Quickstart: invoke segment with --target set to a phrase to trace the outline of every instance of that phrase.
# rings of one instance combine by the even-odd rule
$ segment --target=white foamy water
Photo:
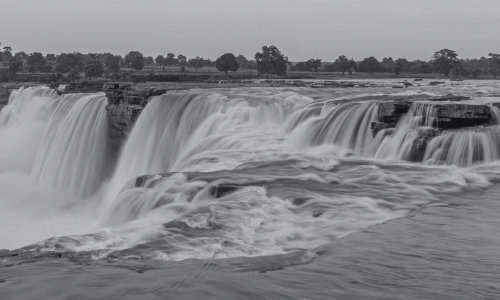
[[[444,166],[413,165],[415,144],[436,126],[434,105],[426,103],[415,103],[394,129],[383,130],[374,136],[369,126],[378,119],[379,101],[364,100],[345,104],[335,104],[331,99],[357,96],[351,91],[339,94],[298,89],[249,89],[177,91],[153,98],[145,108],[127,139],[113,172],[106,163],[108,122],[105,109],[106,101],[102,94],[70,95],[58,97],[46,89],[32,89],[30,93],[42,93],[42,97],[22,92],[13,93],[11,103],[1,113],[2,142],[17,136],[19,149],[31,142],[25,157],[17,165],[12,158],[22,157],[15,149],[5,154],[6,161],[0,164],[9,183],[0,203],[8,214],[19,212],[28,219],[27,226],[37,226],[40,232],[2,247],[20,247],[22,241],[36,242],[35,237],[42,241],[25,248],[38,250],[91,251],[94,259],[103,259],[111,255],[133,255],[174,260],[190,258],[220,258],[282,254],[297,250],[311,250],[345,236],[392,219],[403,217],[429,203],[437,202],[451,195],[487,188],[496,177],[490,171],[462,169],[480,163],[493,163],[497,158],[497,127],[444,133],[430,141],[423,157],[423,164]],[[428,94],[428,90],[404,92],[413,95]],[[25,236],[27,230],[20,228],[18,235]],[[33,141],[22,136],[33,136]],[[53,230],[57,226],[65,230]]]

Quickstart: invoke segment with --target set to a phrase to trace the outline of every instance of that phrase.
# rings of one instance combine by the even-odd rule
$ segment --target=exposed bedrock
[[[441,130],[434,128],[419,128],[418,131],[418,136],[413,142],[411,146],[409,156],[407,157],[408,161],[417,162],[422,162],[427,148],[428,143],[435,137],[441,134]]]
[[[152,88],[138,90],[134,88],[133,83],[127,82],[112,82],[104,84],[103,89],[108,100],[108,104],[106,108],[108,115],[109,124],[110,150],[112,156],[117,156],[121,147],[146,104],[151,97],[163,94],[168,90]]]
[[[143,107],[139,105],[132,105],[125,102],[121,102],[116,104],[109,104],[105,107],[108,113],[108,125],[109,145],[110,151],[112,156],[117,156],[121,147],[127,136],[130,132],[135,122],[142,111]]]
[[[466,104],[464,103],[448,102],[450,103],[433,103],[431,108],[430,104],[426,109],[434,109],[438,128],[447,129],[467,127],[481,125],[489,124],[494,117],[494,113],[489,105]],[[407,113],[414,102],[409,100],[395,100],[393,101],[383,102],[379,104],[379,121],[388,124],[387,127],[394,127],[402,116]]]

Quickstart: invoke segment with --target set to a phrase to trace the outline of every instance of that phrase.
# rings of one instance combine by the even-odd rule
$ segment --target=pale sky
[[[44,53],[79,52],[85,53],[106,52],[124,55],[133,49],[154,57],[160,54],[165,55],[170,52],[191,57],[198,56],[214,59],[225,53],[243,54],[250,59],[264,45],[275,45],[293,62],[319,57],[324,61],[331,61],[343,54],[358,61],[373,55],[380,60],[385,57],[429,60],[434,51],[447,48],[457,51],[460,58],[478,58],[492,52],[500,53],[500,0],[77,0],[0,0],[0,41],[3,46],[11,46],[14,52],[23,51],[30,53],[36,51]]]

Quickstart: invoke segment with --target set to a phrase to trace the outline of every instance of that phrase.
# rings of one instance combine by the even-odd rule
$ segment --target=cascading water
[[[423,103],[413,103],[408,112],[398,123],[395,129],[382,130],[376,135],[377,145],[377,149],[375,155],[376,158],[397,160],[420,161],[415,156],[419,149],[417,143],[423,137],[433,136],[437,133],[432,129],[437,122],[435,107],[431,104]]]
[[[492,117],[490,126],[447,131],[436,137],[429,142],[424,155],[423,162],[430,165],[441,164],[453,165],[461,167],[469,167],[475,164],[482,163],[490,163],[500,159],[500,109],[491,105]]]
[[[137,176],[182,169],[184,164],[189,164],[188,160],[203,152],[220,150],[245,149],[245,134],[252,134],[244,130],[247,125],[261,125],[275,127],[280,125],[300,106],[310,101],[310,99],[293,93],[281,93],[281,97],[262,95],[258,97],[252,94],[232,94],[230,98],[223,94],[219,93],[191,92],[176,92],[157,97],[150,102],[140,116],[124,147],[106,197],[108,201],[113,200],[126,182]],[[225,139],[224,135],[231,135],[238,132],[243,135],[241,139]],[[255,143],[254,139],[247,139],[251,143]]]
[[[105,108],[107,101],[103,94],[71,94],[57,99],[57,105],[49,124],[32,170],[32,176],[41,184],[55,187],[60,190],[69,192],[80,197],[88,197],[95,193],[106,176],[106,171],[108,167],[106,163],[107,147],[107,116]]]
[[[1,143],[0,152],[0,170],[19,170],[25,172],[30,172],[48,122],[53,111],[52,103],[59,96],[52,89],[44,88],[33,88],[22,89],[12,92],[9,98],[9,103],[0,112],[0,139]]]
[[[360,155],[369,155],[373,153],[374,140],[370,128],[371,123],[377,121],[377,103],[352,103],[339,106],[330,106],[328,103],[324,105],[327,107],[319,116],[310,117],[307,121],[304,121],[291,132],[287,138],[287,142],[294,147],[310,147],[325,144],[336,144],[340,146],[351,150]],[[314,110],[307,109],[300,112],[309,115],[314,114]]]
[[[308,97],[292,91],[248,89],[211,91],[197,90],[171,92],[152,99],[140,116],[125,144],[113,175],[107,179],[106,152],[106,100],[103,94],[67,95],[56,100],[54,94],[42,101],[36,111],[43,125],[36,132],[39,137],[33,150],[32,159],[25,171],[37,184],[36,189],[46,188],[43,205],[49,203],[79,208],[87,202],[79,199],[93,197],[102,201],[100,223],[109,227],[91,234],[44,240],[28,249],[90,251],[94,257],[101,258],[114,251],[123,251],[163,259],[206,258],[279,254],[298,249],[308,250],[372,225],[402,216],[426,203],[436,201],[448,193],[457,193],[466,187],[481,188],[489,183],[481,175],[423,167],[413,172],[406,167],[386,166],[380,159],[364,166],[356,156],[375,157],[390,160],[413,160],[412,155],[422,136],[436,130],[436,113],[432,103],[415,103],[394,129],[383,130],[373,137],[370,123],[378,121],[379,102],[353,102],[340,105],[324,96],[315,101]],[[447,160],[438,149],[459,147],[438,139],[446,139],[444,134],[432,140],[428,148],[436,150],[424,158],[429,164]],[[71,230],[75,233],[87,232],[97,217],[94,210],[91,218]],[[472,154],[473,159],[463,164],[496,159],[490,144],[489,155]],[[15,127],[17,117],[13,113],[2,119],[2,130]],[[499,139],[493,132],[476,131],[489,136],[481,138],[486,150],[486,140],[493,142]],[[26,100],[26,112],[31,102]],[[100,187],[104,193],[95,193]]]
[[[461,167],[467,167],[477,163],[490,163],[500,159],[500,128],[496,127],[490,128],[481,128],[469,130],[462,130],[445,133],[431,140],[427,147],[424,158],[424,163],[429,164],[440,164],[455,165]]]
[[[63,235],[71,233],[85,233],[93,227],[95,213],[92,207],[78,200],[85,195],[90,195],[104,175],[100,166],[104,164],[102,148],[106,146],[106,135],[107,125],[104,107],[105,99],[103,95],[67,95],[61,98],[53,89],[38,87],[15,90],[10,96],[9,104],[0,111],[0,226],[0,239],[3,243],[0,247],[19,247],[53,235]]]

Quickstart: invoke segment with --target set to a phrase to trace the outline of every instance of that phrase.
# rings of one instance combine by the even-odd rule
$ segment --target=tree
[[[336,70],[335,64],[333,63],[324,63],[323,66],[324,71],[332,73]]]
[[[29,55],[26,63],[30,71],[30,72],[41,71],[42,67],[46,64],[46,61],[42,54],[38,52],[34,52]]]
[[[9,51],[0,51],[0,59],[1,57],[0,61],[9,62],[13,57],[11,52]]]
[[[308,62],[297,62],[295,65],[295,69],[299,71],[300,72],[306,71],[310,71],[311,69],[310,64],[309,66]]]
[[[376,58],[372,56],[373,57],[365,58],[359,65],[359,71],[363,72],[367,72],[371,74],[373,74],[375,72],[381,72],[384,70],[382,66],[381,66],[379,62]]]
[[[458,56],[456,52],[448,49],[442,49],[442,50],[435,52],[432,58],[432,64],[435,71],[439,73],[444,73],[445,76],[448,76],[452,69],[458,65],[459,61],[457,57]]]
[[[180,65],[180,69],[183,73],[185,71],[185,67],[186,67],[187,60],[186,56],[182,55],[178,55],[177,59],[178,61],[179,67]]]
[[[165,59],[165,65],[167,65],[170,70],[170,68],[171,66],[177,64],[178,60],[176,59],[174,54],[172,53],[168,53],[166,58]]]
[[[307,62],[309,68],[311,71],[311,69],[315,71],[313,72],[317,72],[319,67],[321,66],[321,59],[309,59]]]
[[[53,54],[48,53],[45,57],[46,61],[50,61],[54,62],[56,61],[56,57],[55,54]]]
[[[104,72],[104,68],[103,64],[97,59],[94,59],[94,60],[88,63],[87,64],[85,68],[85,77],[89,78],[90,79],[97,77],[102,77],[102,76]]]
[[[489,53],[490,58],[489,61],[489,69],[490,73],[494,76],[495,79],[500,73],[500,54],[493,53]]]
[[[164,69],[166,64],[166,60],[162,55],[158,55],[155,59],[155,63],[160,66],[162,66],[162,69]]]
[[[106,72],[111,73],[115,73],[119,72],[120,69],[119,62],[120,61],[118,56],[115,56],[111,54],[106,58],[105,64],[104,64]]]
[[[422,62],[420,66],[420,72],[424,74],[429,74],[433,72],[432,66],[431,63],[426,62]]]
[[[459,61],[453,68],[451,71],[452,76],[455,77],[466,77],[466,71],[464,66],[462,62]]]
[[[61,53],[57,58],[57,68],[56,66],[57,71],[61,72],[62,73],[68,73],[72,70],[76,70],[78,71],[82,69],[84,64],[82,56],[75,53]]]
[[[53,70],[53,66],[49,64],[44,64],[40,69],[39,71],[43,73],[48,73],[52,71]]]
[[[20,60],[16,58],[11,58],[13,59],[10,59],[8,64],[9,76],[9,81],[13,75],[14,76],[18,71],[20,71],[23,64],[24,63]]]
[[[210,67],[215,66],[215,62],[208,58],[209,59],[204,59],[203,62],[203,66],[205,66]]]
[[[278,49],[278,48],[272,45],[272,46],[262,46],[262,52],[257,52],[255,55],[255,60],[257,64],[257,69],[260,75],[261,74],[277,75],[281,76],[286,74],[288,62],[288,58],[283,55]]]
[[[126,66],[127,66],[135,70],[142,70],[144,66],[144,58],[143,54],[138,51],[130,51],[125,57]]]
[[[386,72],[391,73],[395,72],[396,70],[396,66],[394,61],[391,56],[387,58],[383,58],[381,62],[380,61],[381,66],[385,69]]]
[[[80,72],[76,69],[71,69],[68,75],[68,77],[70,80],[71,81],[76,81],[81,79]]]
[[[394,70],[395,74],[401,74],[407,63],[408,63],[406,59],[405,59],[400,58],[395,61],[395,66]]]
[[[342,55],[340,55],[335,61],[334,63],[335,69],[343,73],[343,76],[347,70],[348,71],[351,68],[350,63],[346,56]]]
[[[243,55],[237,55],[239,56],[235,58],[240,69],[255,69],[255,63],[254,61],[250,61]]]
[[[195,69],[195,71],[203,66],[203,58],[197,56],[196,58],[189,59],[187,63],[189,68],[192,68],[191,67]]]
[[[14,55],[14,58],[21,60],[27,60],[29,56],[24,52],[22,51],[18,52]]]
[[[144,65],[149,66],[155,65],[153,64],[155,63],[154,59],[150,56],[146,57],[144,59]]]
[[[351,58],[349,61],[349,65],[350,67],[348,71],[349,74],[351,74],[354,72],[352,71],[357,71],[358,69],[358,64]]]
[[[465,77],[469,77],[476,78],[482,73],[488,73],[488,67],[484,65],[485,60],[484,56],[482,59],[469,59],[461,60],[460,64],[463,66],[463,76]]]
[[[8,46],[6,46],[2,48],[4,49],[2,50],[0,50],[0,54],[3,53],[9,53],[10,55],[9,60],[12,56],[12,48]],[[4,59],[5,61],[5,56]],[[0,44],[1,46],[1,42]]]
[[[217,69],[218,70],[226,73],[229,71],[233,71],[233,72],[237,71],[239,67],[237,61],[235,57],[232,53],[225,53],[216,60],[215,65]]]

